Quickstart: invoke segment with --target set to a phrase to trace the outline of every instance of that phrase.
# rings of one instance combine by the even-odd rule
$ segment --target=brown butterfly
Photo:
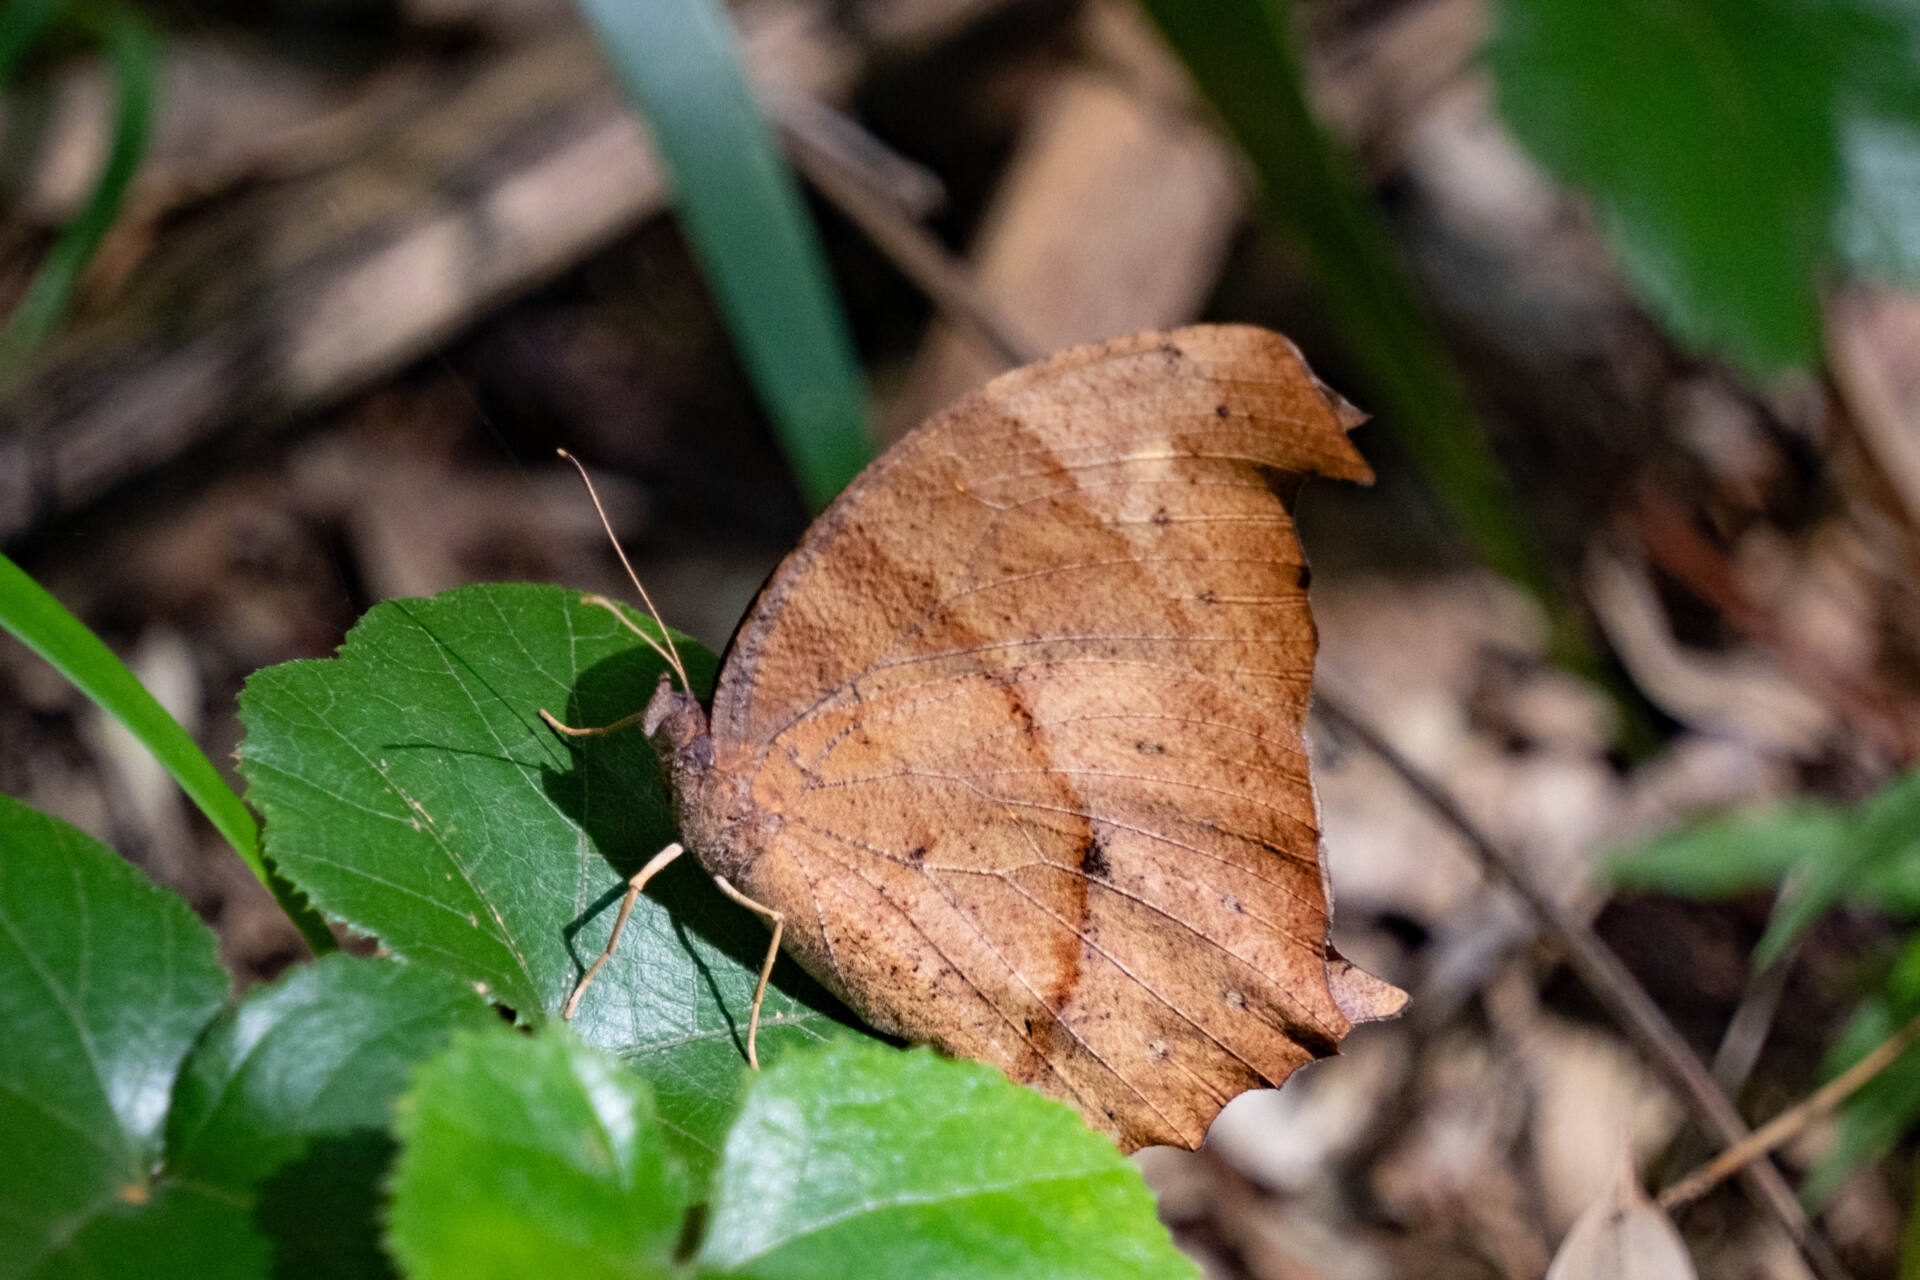
[[[693,694],[664,683],[640,719],[669,771],[682,836],[723,889],[775,926],[760,991],[780,945],[847,1005],[883,1031],[981,1061],[1074,1106],[1128,1150],[1157,1142],[1196,1147],[1224,1103],[1335,1050],[1353,1023],[1397,1012],[1404,993],[1344,961],[1327,943],[1329,900],[1303,734],[1316,642],[1290,507],[1305,475],[1372,478],[1345,434],[1362,416],[1318,382],[1287,339],[1249,326],[1201,326],[1076,349],[1001,377],[901,440],[846,488],[771,577],[730,646],[709,713]],[[681,851],[672,845],[633,878],[620,920],[647,879]]]

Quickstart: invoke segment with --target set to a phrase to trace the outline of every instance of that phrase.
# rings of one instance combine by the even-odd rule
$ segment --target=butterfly
[[[1229,324],[1144,334],[1072,350],[1000,377],[901,439],[843,491],[771,576],[728,648],[710,707],[667,678],[639,719],[667,769],[682,839],[724,891],[773,925],[747,1042],[750,1061],[767,977],[780,947],[880,1031],[998,1066],[1009,1077],[1069,1103],[1128,1150],[1151,1144],[1198,1145],[1225,1102],[1334,1051],[1354,1023],[1396,1013],[1405,994],[1344,960],[1328,943],[1329,895],[1303,733],[1317,641],[1291,508],[1309,473],[1365,482],[1372,474],[1346,435],[1362,416],[1315,378],[1292,343],[1266,330]],[[631,879],[620,922],[649,878],[684,850],[672,844]],[[619,937],[568,1000],[569,1016]]]

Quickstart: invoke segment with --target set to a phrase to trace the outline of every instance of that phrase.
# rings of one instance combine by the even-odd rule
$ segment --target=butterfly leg
[[[556,732],[569,737],[590,737],[611,734],[643,720],[645,711],[636,712],[604,726],[588,727],[569,727],[543,708],[537,712],[541,719]]]
[[[750,1066],[755,1070],[759,1069],[756,1045],[758,1027],[765,993],[773,966],[777,958],[784,928],[785,914],[749,898],[724,878],[716,876],[714,881],[724,894],[737,903],[760,915],[772,925],[771,941],[762,966],[752,1001],[747,1042],[747,1054]]]
[[[681,855],[685,848],[676,841],[666,846],[629,879],[627,890],[621,902],[614,925],[604,949],[576,984],[562,1008],[562,1020],[570,1020],[574,1015],[581,998],[591,982],[612,956],[637,899],[650,879]]]

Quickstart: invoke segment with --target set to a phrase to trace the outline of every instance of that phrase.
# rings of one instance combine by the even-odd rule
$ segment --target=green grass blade
[[[1447,356],[1427,329],[1422,310],[1373,207],[1355,181],[1348,163],[1313,117],[1290,34],[1291,12],[1286,0],[1142,0],[1258,173],[1269,215],[1303,247],[1347,351],[1367,383],[1383,424],[1412,458],[1484,562],[1551,603],[1555,598],[1541,553]]]
[[[758,107],[734,50],[733,35],[716,0],[580,0],[625,89],[643,110],[673,178],[681,222],[806,495],[817,509],[831,499],[870,457],[862,376],[820,245],[794,179]]]
[[[105,43],[114,74],[116,94],[114,132],[108,157],[85,206],[62,230],[0,336],[0,369],[14,366],[45,339],[64,312],[76,283],[119,213],[127,189],[144,156],[151,130],[159,61],[157,40],[143,19],[124,6],[114,6],[89,19],[88,24]]]
[[[93,632],[7,557],[0,555],[0,624],[57,669],[94,702],[117,719],[152,752],[262,882],[266,884],[317,955],[335,950],[335,943],[323,920],[294,895],[290,885],[270,871],[261,855],[258,829],[251,813],[188,734]]]

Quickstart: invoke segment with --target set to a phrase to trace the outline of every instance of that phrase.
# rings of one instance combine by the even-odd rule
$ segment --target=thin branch
[[[1771,1030],[1798,947],[1790,944],[1784,953],[1771,964],[1750,972],[1741,999],[1725,1029],[1710,1066],[1711,1074],[1724,1093],[1733,1096],[1739,1095],[1757,1063]],[[1786,891],[1784,885],[1776,896],[1776,903]]]
[[[1897,1060],[1920,1036],[1920,1016],[1916,1016],[1887,1040],[1846,1071],[1733,1146],[1719,1154],[1660,1193],[1657,1203],[1669,1211],[1698,1199],[1727,1178],[1800,1134],[1807,1126],[1826,1115]]]
[[[792,159],[811,184],[865,233],[903,275],[923,292],[948,319],[984,345],[987,354],[1014,367],[1032,363],[1046,354],[1045,349],[1006,319],[976,283],[967,264],[950,252],[933,234],[907,214],[900,201],[876,189],[830,145],[815,134],[822,112],[786,114],[782,120]]]
[[[1381,733],[1320,684],[1315,691],[1315,708],[1330,722],[1359,741],[1384,762],[1421,801],[1463,838],[1482,864],[1516,895],[1560,946],[1568,964],[1648,1062],[1674,1090],[1694,1120],[1717,1144],[1732,1150],[1751,1136],[1742,1118],[1674,1026],[1621,961],[1582,920],[1542,889],[1517,859],[1486,836],[1442,786],[1404,756]],[[1816,1231],[1777,1169],[1766,1163],[1746,1163],[1739,1174],[1756,1201],[1796,1243],[1813,1272],[1824,1280],[1841,1280],[1849,1274],[1825,1239]]]

